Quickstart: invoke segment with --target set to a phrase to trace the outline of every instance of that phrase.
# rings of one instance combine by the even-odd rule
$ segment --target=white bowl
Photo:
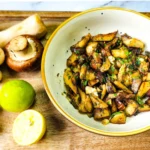
[[[69,57],[71,53],[69,49],[71,45],[75,44],[76,42],[80,40],[82,36],[88,33],[95,35],[99,33],[107,33],[112,32],[118,30],[119,32],[126,33],[133,37],[135,37],[145,42],[146,46],[145,50],[150,50],[150,41],[149,43],[150,35],[150,18],[147,17],[137,12],[120,8],[105,7],[107,8],[100,8],[88,10],[78,14],[70,18],[61,24],[54,32],[49,39],[46,45],[43,56],[42,61],[42,77],[46,91],[51,101],[58,110],[68,119],[77,125],[83,128],[93,132],[105,135],[118,136],[133,135],[150,129],[150,112],[144,112],[132,117],[128,118],[126,124],[118,125],[113,124],[103,125],[100,122],[96,121],[92,118],[90,118],[86,115],[80,114],[69,102],[66,97],[62,94],[65,90],[63,78],[63,73],[66,66],[66,61],[68,57]],[[59,72],[59,77],[57,76]]]

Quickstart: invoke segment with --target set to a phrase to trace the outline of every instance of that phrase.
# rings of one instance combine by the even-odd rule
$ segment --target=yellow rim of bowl
[[[143,128],[138,130],[127,132],[108,132],[101,130],[93,128],[82,123],[78,121],[74,118],[68,114],[62,109],[54,98],[46,82],[45,71],[45,59],[48,48],[49,45],[51,41],[57,32],[65,25],[70,21],[84,14],[95,11],[100,10],[118,10],[130,12],[138,15],[148,19],[150,20],[150,18],[140,13],[135,11],[122,8],[116,7],[103,7],[101,8],[96,8],[87,10],[77,14],[71,17],[59,25],[55,31],[52,34],[48,40],[44,49],[43,55],[42,58],[41,71],[42,77],[42,81],[43,79],[45,89],[50,99],[53,104],[61,114],[62,114],[69,120],[80,127],[89,131],[100,134],[104,135],[115,136],[124,136],[137,134],[145,131],[150,129],[150,126],[146,127]]]

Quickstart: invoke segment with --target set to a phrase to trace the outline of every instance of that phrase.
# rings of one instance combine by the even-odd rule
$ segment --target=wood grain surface
[[[97,134],[92,133],[81,128],[75,125],[69,121],[56,110],[50,101],[45,91],[42,81],[40,72],[40,68],[36,70],[29,72],[17,73],[10,70],[5,64],[2,66],[0,66],[0,70],[2,70],[4,76],[3,80],[0,84],[0,86],[7,81],[15,78],[19,79],[23,79],[31,83],[35,89],[37,94],[35,102],[31,108],[37,110],[42,113],[45,117],[47,122],[47,129],[46,133],[42,139],[37,143],[30,146],[25,146],[25,147],[17,145],[14,141],[12,137],[12,125],[14,120],[19,113],[13,113],[7,112],[1,109],[0,110],[0,150],[150,150],[150,130],[137,135],[122,137],[117,137],[105,136]],[[59,24],[71,16],[75,14],[75,12],[18,12],[14,12],[0,11],[0,31],[14,24],[35,13],[38,13],[42,18],[50,31],[46,37],[46,40],[49,36]],[[148,16],[150,16],[150,13],[144,13]]]

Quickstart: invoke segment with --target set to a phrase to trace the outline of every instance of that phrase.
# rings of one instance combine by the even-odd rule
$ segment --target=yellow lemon
[[[46,123],[45,119],[42,114],[34,110],[26,110],[19,114],[17,118],[15,120],[13,126],[13,137],[17,144],[18,143],[20,145],[29,145],[34,143],[40,140],[43,136],[46,130]]]

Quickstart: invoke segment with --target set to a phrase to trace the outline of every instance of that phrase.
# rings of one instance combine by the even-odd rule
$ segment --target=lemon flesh
[[[29,108],[33,103],[36,95],[34,90],[30,83],[27,82],[23,80],[11,80],[3,84],[2,88],[0,92],[0,103],[3,109],[4,109],[11,112],[20,112],[25,110]]]
[[[29,145],[34,143],[40,140],[43,136],[46,130],[46,123],[45,119],[42,114],[34,110],[26,110],[19,114],[17,118],[15,120],[13,126],[13,137],[16,143],[18,143],[20,145]]]

